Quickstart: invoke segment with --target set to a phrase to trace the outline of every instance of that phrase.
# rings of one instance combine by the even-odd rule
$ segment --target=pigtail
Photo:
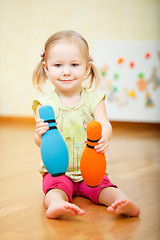
[[[90,71],[87,77],[88,78],[90,78],[90,83],[88,87],[89,89],[92,88],[94,89],[92,90],[97,90],[100,85],[100,75],[97,69],[93,63],[91,63],[91,66]]]
[[[43,58],[38,65],[36,67],[33,72],[32,79],[33,84],[35,87],[36,88],[42,92],[42,91],[41,87],[44,82],[46,81],[47,77],[46,73],[42,64],[43,60]]]

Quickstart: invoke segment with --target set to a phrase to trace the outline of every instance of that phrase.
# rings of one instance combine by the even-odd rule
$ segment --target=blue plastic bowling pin
[[[41,151],[41,155],[43,163],[48,172],[54,177],[57,176],[64,175],[67,169],[69,161],[69,156],[67,147],[65,142],[63,138],[59,132],[56,125],[55,119],[55,115],[52,107],[48,105],[47,105],[40,107],[39,112],[40,118],[44,120],[44,122],[48,122],[49,126],[49,130],[45,131],[47,132],[42,135],[41,145],[40,147]]]

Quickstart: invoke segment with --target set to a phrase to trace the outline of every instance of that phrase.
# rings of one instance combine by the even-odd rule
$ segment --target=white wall
[[[0,3],[0,65],[0,116],[34,116],[31,109],[33,97],[38,94],[32,85],[31,79],[33,69],[40,59],[40,53],[47,38],[55,32],[61,30],[68,29],[72,29],[81,33],[89,42],[92,55],[94,56],[95,51],[94,46],[95,41],[100,40],[126,40],[130,41],[137,40],[160,40],[160,28],[157,23],[160,23],[160,13],[159,15],[160,4],[159,0],[97,0],[63,0],[59,1],[55,0],[1,0]]]

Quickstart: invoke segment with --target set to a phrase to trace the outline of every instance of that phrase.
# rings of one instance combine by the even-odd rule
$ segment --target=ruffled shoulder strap
[[[38,98],[34,100],[33,101],[32,109],[34,113],[34,114],[36,118],[36,111],[37,107],[39,104],[43,106],[45,105],[49,105],[52,106],[53,109],[55,113],[56,118],[58,115],[59,110],[58,105],[58,100],[57,95],[55,91],[56,90],[52,91],[48,96]]]
[[[86,89],[84,89],[84,99],[86,102],[88,106],[89,104],[90,113],[93,113],[96,107],[101,101],[101,100],[105,100],[106,96],[106,93],[98,91],[93,92],[93,91]]]

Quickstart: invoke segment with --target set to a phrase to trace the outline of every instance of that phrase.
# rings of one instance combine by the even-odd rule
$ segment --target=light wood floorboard
[[[141,212],[139,218],[131,218],[109,214],[104,206],[98,206],[92,203],[87,199],[80,197],[74,198],[74,203],[85,210],[85,215],[72,218],[68,217],[58,220],[50,220],[45,217],[45,210],[43,206],[43,195],[41,187],[41,176],[38,172],[40,157],[40,153],[39,148],[35,145],[33,139],[35,126],[30,122],[3,121],[3,119],[0,123],[0,167],[1,171],[0,178],[0,240],[23,240],[27,239],[48,240],[52,239],[57,240],[65,239],[66,240],[128,240],[160,240],[160,193],[159,189],[160,177],[160,130],[159,126],[147,125],[148,126],[129,124],[117,124],[113,123],[113,136],[110,145],[110,150],[108,154],[108,171],[111,181],[116,184],[131,198],[140,206]]]

